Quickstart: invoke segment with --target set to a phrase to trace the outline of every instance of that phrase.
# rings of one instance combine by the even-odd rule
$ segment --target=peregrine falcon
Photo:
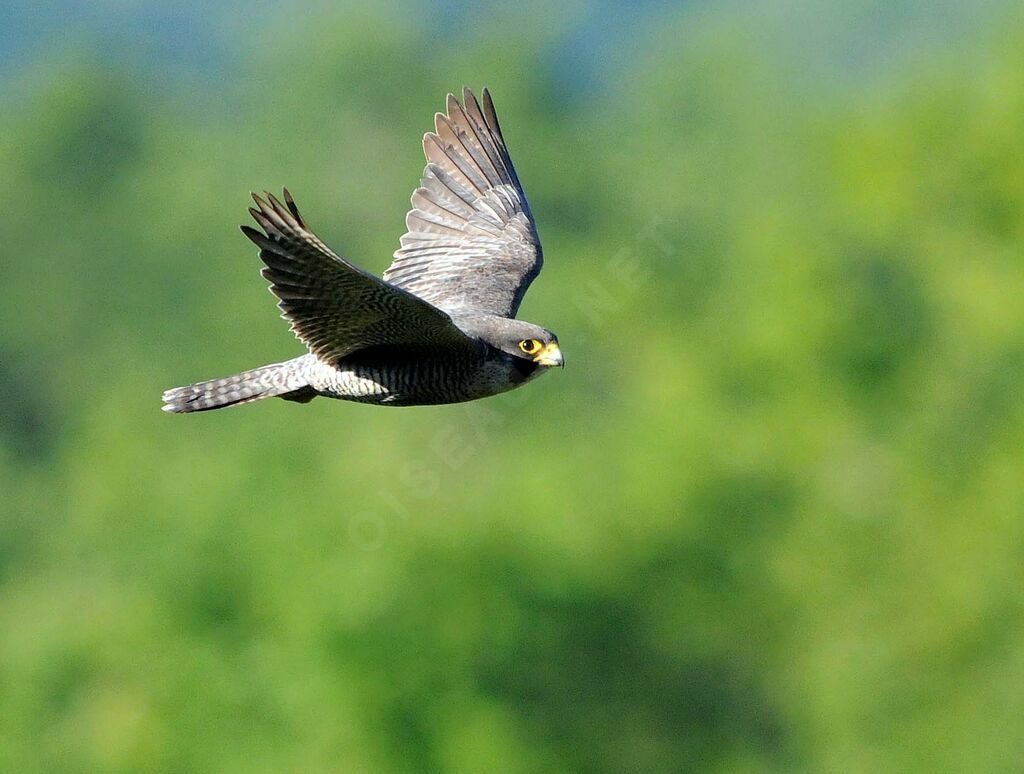
[[[542,252],[533,216],[508,152],[488,89],[482,91],[482,105],[467,87],[461,103],[449,93],[446,113],[435,114],[435,131],[424,135],[423,144],[427,163],[406,219],[407,231],[382,279],[361,269],[328,248],[307,225],[286,188],[282,198],[252,195],[257,206],[249,210],[260,229],[242,225],[242,232],[259,248],[263,274],[293,332],[309,353],[232,376],[168,390],[163,395],[163,410],[178,413],[205,411],[273,397],[304,403],[318,396],[390,406],[442,404],[474,400],[517,388],[564,361],[556,337],[550,330],[514,318],[527,289],[542,267]]]

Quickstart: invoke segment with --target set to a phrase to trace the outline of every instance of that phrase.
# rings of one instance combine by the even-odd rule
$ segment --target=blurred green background
[[[0,175],[4,188],[0,330],[0,768],[4,771],[714,771],[1020,771],[1024,753],[1024,17],[1012,2],[644,2],[370,4],[14,3],[0,35]],[[238,232],[251,190],[290,188],[314,228],[336,249],[376,273],[387,266],[423,163],[419,141],[448,90],[489,85],[538,222],[548,261],[521,314],[558,332],[569,366],[522,391],[463,406],[390,410],[318,399],[306,407],[275,400],[197,417],[160,412],[162,389],[291,357],[302,351],[274,310],[253,248]]]

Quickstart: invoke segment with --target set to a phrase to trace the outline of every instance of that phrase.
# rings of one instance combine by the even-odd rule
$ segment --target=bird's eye
[[[532,355],[536,353],[541,347],[541,343],[535,339],[528,340],[519,341],[519,347],[524,353]]]

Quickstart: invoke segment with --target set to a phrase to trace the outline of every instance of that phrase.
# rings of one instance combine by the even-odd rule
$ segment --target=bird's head
[[[479,339],[497,351],[511,358],[515,362],[534,369],[540,366],[545,367],[564,366],[564,361],[559,346],[557,337],[549,330],[525,321],[494,316],[473,315],[457,318],[457,325],[466,333]]]
[[[564,360],[555,334],[539,326],[519,320],[507,320],[507,325],[490,343],[503,352],[514,357],[545,367],[564,366]]]

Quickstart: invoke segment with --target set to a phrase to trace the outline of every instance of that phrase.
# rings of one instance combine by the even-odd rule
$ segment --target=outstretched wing
[[[292,331],[320,359],[332,363],[356,350],[382,345],[472,347],[473,343],[452,322],[447,314],[423,300],[358,268],[331,251],[307,226],[288,191],[284,189],[285,204],[268,192],[266,201],[253,193],[257,208],[250,208],[250,212],[263,231],[242,225],[242,232],[260,248],[260,257],[266,265],[260,273],[271,282],[270,290],[278,298],[283,317],[290,321]]]
[[[542,252],[530,209],[506,148],[488,89],[483,91],[483,108],[468,88],[463,89],[463,105],[450,93],[447,99],[447,114],[435,115],[436,132],[425,134],[423,144],[427,163],[420,186],[411,197],[413,208],[406,217],[407,230],[384,279],[447,311],[478,311],[513,318],[529,285],[541,270]]]

